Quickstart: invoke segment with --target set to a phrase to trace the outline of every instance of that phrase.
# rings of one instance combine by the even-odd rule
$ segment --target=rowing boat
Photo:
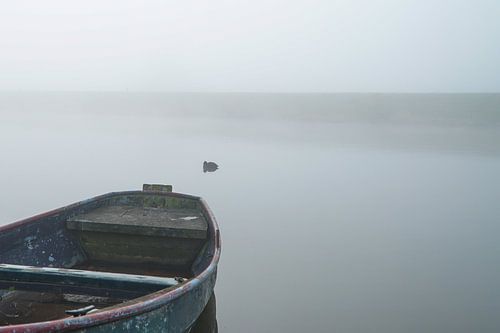
[[[86,200],[17,222],[0,227],[0,333],[39,332],[163,332],[180,333],[189,332],[212,295],[216,279],[221,246],[218,225],[206,202],[199,197],[171,192],[171,185],[144,185],[142,191],[113,192]]]

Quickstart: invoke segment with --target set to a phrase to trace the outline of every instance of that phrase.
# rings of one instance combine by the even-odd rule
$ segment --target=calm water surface
[[[140,188],[143,182],[173,183],[175,191],[203,195],[214,211],[222,228],[223,251],[216,291],[219,332],[500,332],[500,95],[257,95],[247,94],[209,95],[189,94],[177,95],[104,93],[98,94],[54,93],[46,94],[4,93],[0,95],[0,151],[2,155],[0,223],[6,223],[105,192]],[[203,160],[215,160],[221,168],[215,173],[202,173]]]

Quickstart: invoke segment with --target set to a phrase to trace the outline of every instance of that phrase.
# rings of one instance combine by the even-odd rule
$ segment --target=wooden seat
[[[147,208],[134,206],[105,206],[86,213],[72,217],[67,222],[67,228],[73,230],[104,232],[121,233],[134,235],[159,236],[177,238],[206,239],[208,226],[206,221],[199,211],[182,209]]]
[[[137,297],[141,295],[177,285],[179,282],[173,278],[139,275],[123,274],[59,268],[37,267],[20,265],[0,264],[0,289],[17,289],[37,291],[44,291],[57,290],[64,293],[85,294],[99,296],[115,296],[128,298],[133,297]]]
[[[199,210],[191,209],[159,208],[138,206],[112,205],[98,208],[83,214],[70,217],[66,222],[66,227],[75,233],[78,238],[88,260],[119,264],[142,264],[146,263],[172,266],[182,270],[189,266],[199,253],[207,238],[208,226],[206,219]]]

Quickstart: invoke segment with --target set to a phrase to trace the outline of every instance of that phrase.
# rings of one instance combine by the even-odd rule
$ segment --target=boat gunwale
[[[213,240],[214,248],[212,257],[207,267],[197,275],[186,282],[180,285],[163,289],[154,293],[148,294],[135,301],[131,300],[127,302],[128,304],[122,307],[117,306],[110,309],[89,314],[79,317],[64,318],[50,321],[4,326],[0,326],[0,333],[17,332],[62,332],[105,324],[143,314],[157,309],[186,294],[208,279],[215,271],[219,261],[221,249],[220,232],[217,221],[213,213],[204,199],[200,197],[181,193],[170,192],[117,191],[119,192],[111,192],[94,197],[24,219],[2,226],[0,226],[0,233],[11,230],[66,211],[87,204],[112,197],[118,196],[139,194],[168,196],[173,197],[197,200],[199,203],[202,211],[206,216],[209,224],[209,228],[213,229],[211,236]]]

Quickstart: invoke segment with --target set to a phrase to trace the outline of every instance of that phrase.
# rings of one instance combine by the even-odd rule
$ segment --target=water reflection
[[[208,201],[220,224],[224,248],[217,282],[218,314],[222,332],[310,332],[459,333],[500,331],[500,225],[497,220],[500,215],[500,95],[467,94],[463,95],[229,95],[199,96],[185,95],[55,94],[0,96],[0,151],[2,155],[0,224],[45,211],[101,193],[135,188],[148,180],[174,184],[174,190],[201,196]],[[223,166],[225,172],[211,175],[200,172],[200,155]],[[264,272],[280,283],[263,284],[255,272]],[[329,283],[307,283],[298,270]]]
[[[189,333],[218,333],[218,327],[216,315],[216,298],[213,292],[212,295],[205,308],[191,329]]]

